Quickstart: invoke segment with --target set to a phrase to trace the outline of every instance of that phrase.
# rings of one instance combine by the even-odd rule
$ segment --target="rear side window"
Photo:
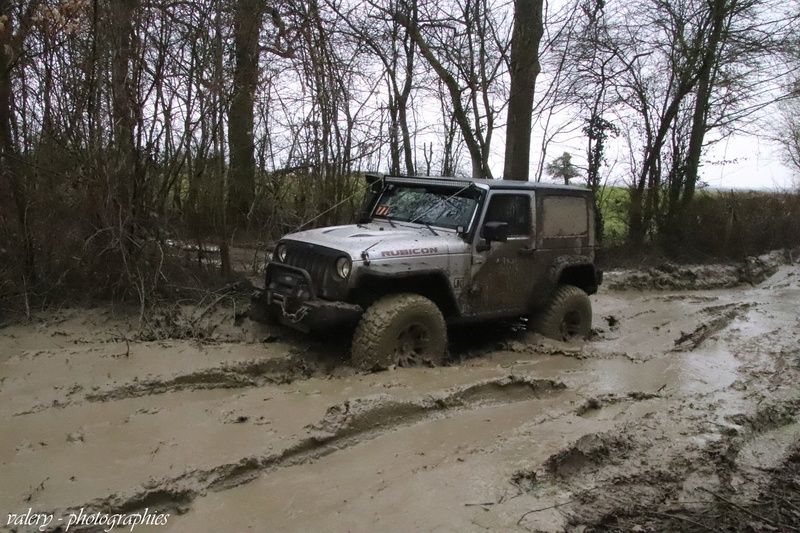
[[[543,198],[542,209],[542,226],[541,230],[543,238],[550,238],[584,236],[588,234],[589,227],[587,199],[583,197],[559,196],[548,196]]]
[[[487,210],[485,220],[487,222],[507,222],[509,225],[509,237],[531,235],[531,201],[530,196],[526,195],[502,194],[496,194],[491,197]]]

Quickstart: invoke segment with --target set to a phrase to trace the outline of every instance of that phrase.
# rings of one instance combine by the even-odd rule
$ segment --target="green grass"
[[[598,204],[604,221],[603,236],[603,241],[605,245],[609,245],[622,244],[625,240],[627,233],[627,207],[629,199],[628,189],[625,187],[617,187],[605,186],[600,189],[597,194]]]

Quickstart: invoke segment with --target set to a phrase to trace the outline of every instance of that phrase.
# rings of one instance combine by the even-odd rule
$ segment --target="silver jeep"
[[[356,326],[351,349],[353,363],[365,369],[381,369],[390,365],[441,364],[447,348],[447,325],[526,316],[533,330],[557,339],[568,340],[586,337],[590,333],[592,313],[589,295],[596,293],[603,274],[595,268],[595,207],[592,192],[582,188],[516,181],[367,175],[368,192],[361,220],[356,224],[315,229],[286,235],[278,242],[266,272],[265,289],[254,294],[251,315],[306,331]]]

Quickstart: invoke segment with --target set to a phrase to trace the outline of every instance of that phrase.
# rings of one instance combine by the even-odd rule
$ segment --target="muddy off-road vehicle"
[[[364,369],[379,369],[392,365],[441,364],[447,348],[447,325],[527,316],[532,330],[563,341],[586,337],[590,333],[592,314],[589,296],[597,291],[602,275],[595,267],[595,204],[591,191],[574,187],[514,181],[367,175],[368,193],[359,224],[322,228],[285,235],[277,244],[266,270],[265,289],[254,294],[250,316],[308,331],[356,326],[351,351],[353,362]]]

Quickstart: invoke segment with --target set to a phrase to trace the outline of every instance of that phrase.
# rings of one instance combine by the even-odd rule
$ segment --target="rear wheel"
[[[548,337],[561,341],[573,341],[587,338],[590,334],[592,322],[592,307],[587,293],[578,287],[570,285],[561,285],[557,289],[547,308],[531,319],[531,329],[536,332]]]
[[[386,296],[376,301],[367,309],[357,327],[352,342],[352,360],[355,365],[366,370],[378,370],[387,368],[391,365],[406,366],[428,365],[435,366],[442,363],[447,345],[447,333],[444,319],[438,307],[430,300],[420,295],[402,293]]]

